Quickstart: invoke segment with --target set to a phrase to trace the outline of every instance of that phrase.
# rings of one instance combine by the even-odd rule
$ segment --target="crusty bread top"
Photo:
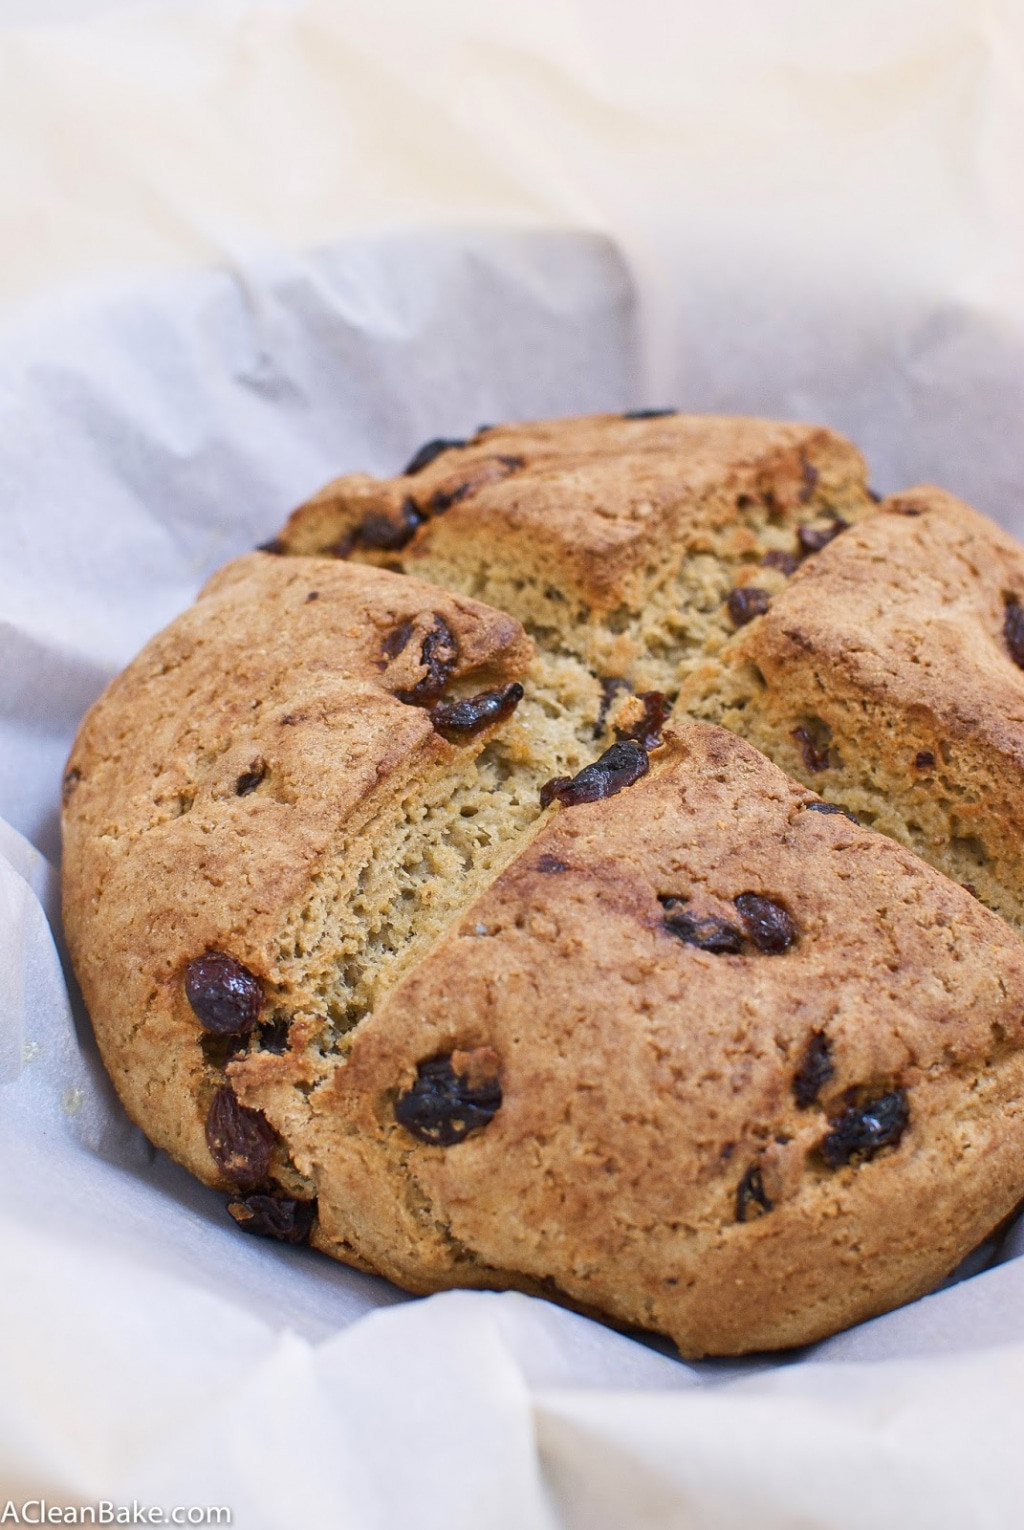
[[[829,684],[931,713],[935,727],[949,738],[981,735],[1024,767],[1024,671],[1011,659],[1003,633],[1008,599],[1024,602],[1024,548],[990,520],[943,490],[926,486],[885,500],[879,513],[842,535],[802,566],[759,623],[736,638],[735,655],[756,662],[766,674],[781,677],[791,666],[813,662]]]
[[[552,584],[566,599],[601,617],[623,604],[639,607],[647,591],[686,549],[699,549],[708,533],[739,524],[738,506],[744,498],[767,502],[781,514],[817,498],[842,509],[847,498],[864,498],[865,468],[860,454],[844,439],[821,427],[745,418],[675,414],[646,420],[609,415],[487,428],[467,442],[442,451],[420,470],[384,480],[358,474],[336,480],[292,515],[279,540],[282,551],[312,553],[343,549],[369,514],[399,522],[408,503],[423,520],[403,549],[403,565],[434,579],[441,568],[459,567],[469,589],[498,560],[504,571]],[[358,541],[348,555],[360,557]]]
[[[354,1244],[402,1283],[474,1278],[474,1262],[556,1284],[577,1301],[671,1333],[687,1352],[802,1341],[878,1309],[881,1286],[923,1289],[982,1229],[969,1159],[985,1142],[993,1156],[976,1170],[1006,1210],[1018,1192],[1015,1163],[1024,1128],[1019,1100],[998,1120],[976,1106],[994,1084],[1011,1097],[1024,1076],[1024,946],[1001,921],[907,850],[832,813],[732,733],[696,724],[665,740],[648,777],[607,801],[560,810],[357,1034],[349,1062],[314,1099],[310,1154],[321,1189],[321,1237]],[[494,1057],[503,1099],[491,1123],[454,1149],[417,1142],[396,1120],[395,1100],[413,1086],[422,1061],[456,1054]],[[887,1155],[855,1167],[822,1161],[822,1140],[847,1108],[883,1098],[905,1090],[909,1123]],[[760,949],[736,909],[749,894],[769,900],[792,920],[786,939]],[[248,1103],[263,1101],[295,1062],[260,1056],[234,1064],[231,1074]],[[708,950],[677,934],[682,912],[696,922],[718,920],[743,936],[732,951]],[[816,1048],[820,1077],[805,1076]],[[744,1201],[744,1183],[764,1198]]]
[[[1009,927],[907,849],[846,819],[728,731],[686,723],[715,692],[736,732],[763,723],[765,754],[816,750],[803,716],[844,696],[867,726],[814,772],[901,760],[921,716],[934,719],[963,689],[948,619],[963,620],[964,654],[1009,727],[1019,726],[999,677],[1020,685],[999,623],[1020,591],[1023,553],[971,512],[929,491],[874,510],[854,448],[819,428],[680,416],[632,421],[611,417],[482,431],[470,444],[428,451],[397,480],[345,479],[295,514],[278,547],[231,564],[105,693],[84,722],[66,777],[64,886],[68,940],[106,1062],[130,1111],[153,1139],[212,1185],[252,1191],[327,1251],[424,1291],[448,1284],[521,1285],[671,1333],[689,1354],[803,1342],[930,1288],[1019,1199],[1024,1138],[1024,947]],[[188,985],[206,964],[244,984],[252,1009],[222,1025]],[[452,743],[442,717],[488,687],[507,687],[512,705]],[[418,1133],[416,1110],[458,1105],[468,1080],[472,1120]],[[971,785],[944,757],[926,792]],[[681,685],[674,737],[664,714]]]
[[[221,570],[195,605],[152,641],[89,712],[74,746],[65,786],[66,925],[79,980],[100,1032],[108,1015],[126,1016],[131,1034],[144,1038],[146,1017],[156,1002],[155,1069],[163,1037],[194,1032],[194,1018],[177,993],[183,964],[210,947],[229,950],[265,983],[289,985],[292,1004],[302,1007],[302,985],[295,980],[296,952],[281,946],[288,915],[302,910],[328,853],[353,844],[413,786],[442,775],[484,747],[487,733],[457,747],[439,736],[424,705],[407,704],[393,693],[417,684],[422,633],[441,616],[459,646],[450,683],[494,684],[522,673],[534,648],[515,619],[415,580],[336,561],[270,558],[254,553]],[[387,637],[406,626],[411,640],[392,658],[384,651]],[[137,1086],[143,1091],[148,1069],[139,1064]],[[167,1003],[154,997],[167,986]]]

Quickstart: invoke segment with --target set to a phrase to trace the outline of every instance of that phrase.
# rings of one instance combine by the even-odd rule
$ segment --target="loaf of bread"
[[[420,1293],[456,1286],[522,1289],[673,1338],[684,1355],[729,1354],[805,1343],[930,1290],[1024,1197],[1024,888],[1017,822],[1024,785],[1024,551],[987,520],[935,489],[877,502],[856,449],[821,427],[657,413],[483,428],[469,442],[430,442],[396,478],[342,477],[295,513],[274,543],[229,565],[108,689],[85,718],[64,778],[64,900],[68,942],[105,1061],[130,1115],[158,1145],[227,1197],[241,1229],[314,1246]]]

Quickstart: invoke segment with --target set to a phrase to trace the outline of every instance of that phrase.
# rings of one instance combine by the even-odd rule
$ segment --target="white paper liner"
[[[827,24],[812,5],[690,7],[652,44],[664,8],[600,8],[589,31],[571,5],[463,6],[264,4],[212,0],[200,13],[1,45],[0,177],[7,186],[0,338],[0,1124],[0,1498],[230,1505],[235,1525],[604,1530],[613,1526],[941,1530],[1020,1523],[1017,1459],[1024,1420],[1024,1273],[1021,1226],[983,1256],[1004,1262],[793,1358],[686,1366],[660,1348],[524,1297],[457,1293],[419,1301],[316,1255],[238,1236],[216,1197],[152,1151],[117,1106],[80,1013],[74,1013],[43,910],[56,917],[52,873],[19,831],[54,858],[60,769],[81,711],[150,634],[184,606],[212,567],[270,534],[295,502],[340,470],[392,471],[427,436],[464,433],[483,421],[663,402],[820,419],[848,430],[869,452],[881,489],[934,477],[1024,531],[1019,181],[1018,17],[959,4],[872,8]],[[479,219],[590,226],[616,240],[540,232],[337,237],[341,186],[350,227]],[[71,248],[93,287],[53,288],[15,312],[12,298],[68,274]],[[402,121],[392,141],[362,130]],[[182,257],[220,266],[181,274]]]

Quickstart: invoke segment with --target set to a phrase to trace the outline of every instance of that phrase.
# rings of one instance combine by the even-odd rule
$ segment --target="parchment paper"
[[[216,1197],[150,1150],[118,1109],[60,968],[53,875],[60,768],[81,712],[149,635],[185,605],[210,569],[271,533],[294,503],[340,470],[392,471],[429,435],[464,433],[482,421],[666,402],[824,419],[864,444],[886,490],[928,475],[972,497],[1019,531],[1021,352],[1018,18],[1010,6],[864,4],[853,18],[803,4],[684,6],[669,20],[651,4],[535,7],[210,3],[201,10],[0,38],[0,1089],[0,1500],[229,1507],[238,1526],[531,1530],[1013,1527],[1021,1522],[1018,1457],[1024,1423],[1024,1269],[1020,1229],[978,1254],[944,1291],[794,1357],[699,1365],[536,1300],[460,1292],[419,1302],[311,1253],[239,1237]]]

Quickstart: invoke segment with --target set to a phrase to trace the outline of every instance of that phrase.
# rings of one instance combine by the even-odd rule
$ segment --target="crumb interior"
[[[513,717],[472,757],[455,761],[426,783],[420,782],[324,861],[306,902],[282,932],[280,956],[294,1008],[312,1008],[326,1018],[319,1049],[330,1056],[348,1053],[352,1031],[506,866],[540,816],[540,787],[554,776],[576,774],[603,746],[594,733],[602,699],[601,685],[579,661],[569,657],[539,655],[522,681],[526,692]]]
[[[984,767],[983,760],[957,761],[954,747],[929,729],[927,716],[889,715],[859,697],[845,695],[812,671],[792,678],[785,691],[768,686],[754,664],[730,665],[712,661],[696,672],[680,697],[680,707],[690,716],[716,723],[740,734],[786,772],[815,792],[853,814],[860,823],[907,846],[1024,934],[1024,907],[1014,846],[1005,833],[1005,824],[1015,817],[1006,782]]]

